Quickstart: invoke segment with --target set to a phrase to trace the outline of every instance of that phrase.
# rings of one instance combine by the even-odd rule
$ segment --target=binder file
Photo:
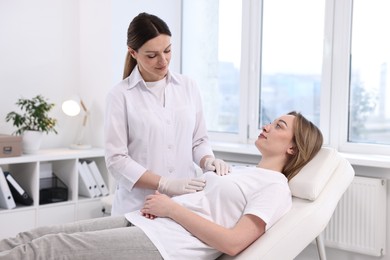
[[[79,180],[79,195],[91,198],[95,197],[95,193],[87,175],[85,172],[84,167],[83,167],[81,162],[79,160],[78,164]]]
[[[82,165],[84,168],[84,170],[89,179],[90,182],[93,188],[94,194],[95,192],[95,197],[98,197],[102,195],[94,178],[93,177],[91,172],[85,160],[84,162],[83,160]]]
[[[93,176],[102,195],[105,196],[109,194],[109,192],[105,182],[97,166],[95,161],[87,161],[87,164]]]
[[[17,182],[13,177],[10,172],[4,172],[4,174],[8,183],[12,196],[13,194],[14,200],[14,201],[20,203],[24,205],[31,205],[33,204],[33,200],[32,199],[28,194]]]
[[[4,174],[0,166],[0,206],[1,208],[10,209],[17,207],[16,206],[14,199],[8,185]]]

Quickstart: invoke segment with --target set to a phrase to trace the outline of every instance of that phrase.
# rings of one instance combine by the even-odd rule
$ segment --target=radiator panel
[[[374,256],[381,256],[385,254],[386,242],[386,186],[386,180],[381,179],[356,176],[351,185],[345,193],[339,203],[324,233],[325,245],[331,247],[359,253]]]

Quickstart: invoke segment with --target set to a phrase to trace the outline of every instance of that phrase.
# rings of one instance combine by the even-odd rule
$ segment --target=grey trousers
[[[0,241],[0,259],[46,259],[92,259],[96,260],[119,259],[163,259],[154,245],[140,228],[133,226],[126,220],[124,216],[118,217],[106,217],[81,221],[67,224],[36,228],[30,231],[20,233],[16,237],[5,239]]]

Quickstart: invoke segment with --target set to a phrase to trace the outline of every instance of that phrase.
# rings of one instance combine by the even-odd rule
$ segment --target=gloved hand
[[[169,196],[174,196],[188,193],[192,193],[203,190],[206,184],[204,179],[202,178],[175,179],[163,176],[160,179],[158,187],[158,191],[163,194],[165,194]]]
[[[221,175],[219,176],[225,175],[229,172],[231,171],[231,166],[225,162],[223,160],[210,157],[209,157],[205,159],[204,166],[204,170],[207,171],[215,171],[217,175]]]

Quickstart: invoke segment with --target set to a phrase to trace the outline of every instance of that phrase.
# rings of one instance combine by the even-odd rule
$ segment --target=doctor
[[[230,170],[230,166],[222,160],[215,158],[208,139],[200,94],[195,82],[187,77],[170,71],[169,66],[171,55],[171,33],[166,23],[156,16],[141,12],[130,24],[127,34],[128,51],[125,64],[123,80],[109,91],[106,100],[105,133],[105,155],[107,168],[116,181],[116,188],[111,215],[119,215],[141,208],[146,196],[157,190],[162,193],[172,196],[196,192],[204,189],[205,183],[204,179],[197,177],[194,162],[205,171],[214,171],[219,175],[226,175]]]

